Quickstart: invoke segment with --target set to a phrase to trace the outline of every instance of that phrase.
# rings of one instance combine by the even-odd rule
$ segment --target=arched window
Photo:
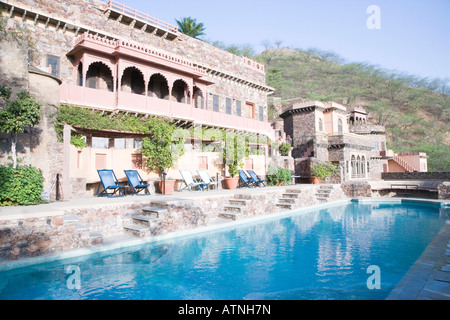
[[[354,154],[351,158],[351,165],[352,173],[351,171],[352,177],[354,177],[356,176],[356,160]]]
[[[194,106],[195,108],[199,108],[204,109],[204,99],[202,91],[197,87],[194,87],[194,96],[193,94],[194,102]]]
[[[143,75],[137,68],[133,67],[129,67],[124,70],[122,77],[121,84],[121,91],[123,91],[136,94],[145,94],[145,83]]]
[[[175,100],[176,101],[180,103],[190,103],[190,97],[187,84],[182,80],[176,80],[173,85],[172,92],[172,96]]]
[[[322,132],[323,132],[323,122],[322,118],[319,118],[319,131]]]
[[[338,132],[339,134],[343,134],[343,124],[341,119],[339,117],[338,122]]]
[[[83,86],[83,66],[82,62],[80,62],[77,69],[77,85],[79,86]]]
[[[95,62],[90,65],[86,75],[86,86],[90,88],[111,91],[109,92],[113,92],[113,79],[111,71],[104,63],[100,62]]]
[[[165,77],[160,74],[155,74],[151,76],[148,86],[148,95],[152,97],[155,97],[161,99],[168,100],[169,98],[169,90],[167,81]]]
[[[361,172],[361,161],[359,156],[358,155],[356,162],[356,173],[359,175]]]
[[[365,158],[366,157],[362,156],[361,161],[361,174],[365,174],[366,170],[365,169]]]

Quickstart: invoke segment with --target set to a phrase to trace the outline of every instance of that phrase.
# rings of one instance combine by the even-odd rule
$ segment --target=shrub
[[[291,173],[289,169],[279,168],[274,167],[270,164],[269,166],[266,178],[268,185],[273,186],[278,185],[280,181],[281,181],[283,185],[286,185],[290,184],[291,180]]]
[[[43,188],[43,178],[42,173],[39,169],[32,167],[26,167],[28,166],[14,168],[12,167],[0,166],[0,206],[25,205],[31,205],[38,204],[43,202],[41,195]]]
[[[316,177],[323,179],[327,177],[331,177],[333,175],[337,173],[337,167],[331,163],[321,163],[313,162],[315,163],[311,163],[311,176]]]
[[[288,143],[282,143],[279,148],[279,150],[282,156],[288,156],[291,149],[291,145]]]

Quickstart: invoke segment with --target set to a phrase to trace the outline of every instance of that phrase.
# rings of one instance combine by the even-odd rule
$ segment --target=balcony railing
[[[174,33],[178,33],[178,29],[177,27],[149,15],[136,10],[136,9],[129,7],[124,4],[119,3],[115,1],[108,1],[107,4],[108,9],[112,10],[141,21],[147,24],[149,24],[161,29]]]
[[[196,108],[192,105],[164,99],[120,91],[116,92],[112,92],[88,88],[66,83],[62,83],[60,87],[60,99],[61,103],[67,103],[110,111],[118,110],[135,113],[162,116],[177,119],[184,120],[198,124],[263,134],[273,139],[273,130],[270,124],[259,120],[236,116],[210,110]]]

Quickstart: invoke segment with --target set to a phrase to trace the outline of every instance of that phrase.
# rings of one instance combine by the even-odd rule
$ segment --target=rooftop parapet
[[[166,22],[130,7],[129,7],[124,4],[119,3],[111,0],[107,2],[107,10],[120,14],[120,18],[122,20],[124,15],[129,18],[133,20],[137,20],[145,24],[141,28],[145,28],[149,25],[173,34],[176,36],[178,33],[178,28]]]
[[[351,133],[362,134],[385,134],[386,130],[384,126],[380,125],[350,125],[349,130]]]

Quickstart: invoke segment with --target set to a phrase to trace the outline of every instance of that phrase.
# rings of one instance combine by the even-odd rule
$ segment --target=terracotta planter
[[[313,184],[319,184],[320,182],[320,178],[316,177],[311,177],[311,180]]]
[[[237,177],[233,178],[226,178],[224,179],[225,187],[228,189],[236,189],[239,183],[239,178]]]
[[[158,182],[158,186],[160,191],[160,193],[165,194],[172,194],[176,180],[165,180],[165,189],[163,193],[163,180],[159,180]]]

